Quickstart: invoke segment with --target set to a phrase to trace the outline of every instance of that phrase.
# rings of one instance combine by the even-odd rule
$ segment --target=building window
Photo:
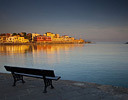
[[[3,40],[6,40],[6,37],[3,37]]]

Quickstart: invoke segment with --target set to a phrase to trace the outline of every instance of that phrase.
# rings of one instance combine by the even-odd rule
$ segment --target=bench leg
[[[44,93],[48,92],[47,91],[47,87],[51,85],[51,89],[53,89],[54,88],[52,84],[52,80],[46,79],[44,79],[44,83],[45,85],[43,94]]]
[[[16,76],[13,72],[12,74],[14,81],[12,86],[16,86],[16,80],[17,82],[16,77]]]
[[[21,76],[22,83],[24,84],[26,82],[23,80],[23,76]]]
[[[23,79],[22,81],[23,85],[25,82]]]
[[[44,79],[44,85],[45,85],[43,93],[47,93],[47,81],[48,80]]]
[[[55,89],[54,88],[52,84],[52,80],[50,80],[51,82],[50,81],[51,87],[51,89]]]
[[[21,75],[19,75],[12,73],[14,79],[13,86],[16,86],[16,82],[20,80],[23,82],[21,83],[25,83],[24,79],[23,81],[23,76]]]
[[[51,89],[54,89],[53,85],[51,85]]]

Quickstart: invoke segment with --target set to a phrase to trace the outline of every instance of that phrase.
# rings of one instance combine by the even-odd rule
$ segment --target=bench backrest
[[[32,68],[29,68],[17,67],[9,66],[4,66],[6,70],[11,72],[14,73],[12,72],[23,73],[28,74],[37,75],[46,76],[55,77],[54,71],[52,70],[36,69]]]

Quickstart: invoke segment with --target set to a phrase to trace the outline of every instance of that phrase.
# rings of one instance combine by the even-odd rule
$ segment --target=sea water
[[[66,80],[72,80],[76,81],[89,82],[101,84],[111,85],[124,87],[128,87],[128,44],[114,43],[96,43],[94,44],[62,44],[42,45],[35,45],[29,46],[31,45],[0,45],[0,72],[2,73],[6,73],[8,72],[4,69],[4,65],[16,66],[33,68],[50,69],[54,70],[56,75],[58,75],[62,77],[61,79]]]

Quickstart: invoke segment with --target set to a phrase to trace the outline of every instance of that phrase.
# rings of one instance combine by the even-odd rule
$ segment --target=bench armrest
[[[60,79],[61,77],[60,76],[50,77],[46,76],[45,78],[47,79],[56,80],[56,81]]]

